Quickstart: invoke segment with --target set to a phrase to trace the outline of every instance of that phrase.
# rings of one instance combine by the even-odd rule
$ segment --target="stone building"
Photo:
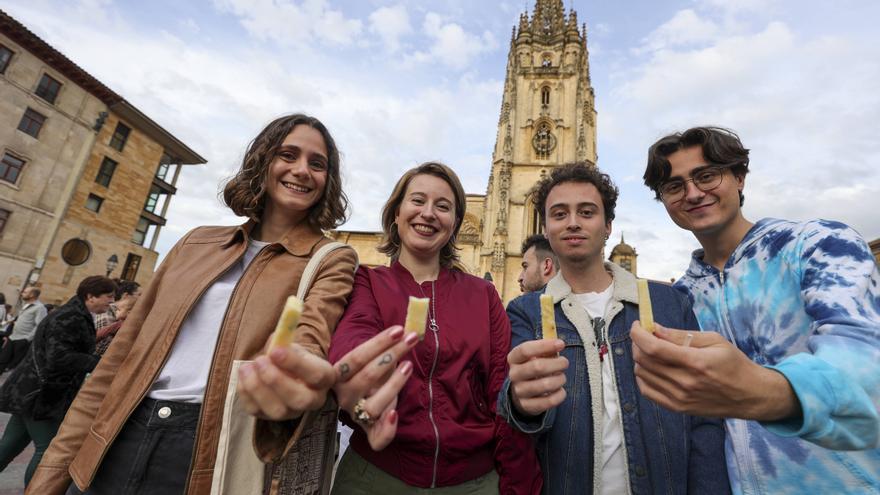
[[[4,12],[0,11],[0,291],[14,302],[25,284],[41,286],[45,302],[60,302],[71,296],[80,280],[88,275],[108,274],[146,284],[150,280],[157,257],[156,240],[182,165],[206,163],[203,158],[120,96]]]
[[[878,265],[880,265],[880,238],[870,241],[869,246],[873,254]]]
[[[534,184],[555,167],[568,162],[579,161],[595,165],[597,161],[595,100],[590,78],[586,25],[579,26],[576,11],[565,12],[562,0],[536,0],[533,13],[522,13],[512,33],[490,177],[485,195],[468,194],[467,211],[458,241],[462,263],[469,272],[492,279],[505,302],[520,294],[517,278],[521,262],[520,247],[525,238],[541,230],[540,221],[531,200]],[[388,259],[375,251],[381,233],[336,231],[334,237],[354,245],[365,265],[387,264]]]
[[[621,238],[620,242],[612,248],[609,260],[627,270],[637,276],[637,258],[638,256],[636,250],[625,242],[623,234]]]

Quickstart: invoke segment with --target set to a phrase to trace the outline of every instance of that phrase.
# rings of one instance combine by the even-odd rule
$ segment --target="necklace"
[[[432,280],[431,283],[432,294],[430,300],[429,315],[428,313],[429,321],[429,329],[435,333],[439,331],[439,327],[436,321],[436,305],[435,298],[436,300],[435,287],[435,281]],[[425,293],[420,284],[418,286],[423,297],[427,297]]]

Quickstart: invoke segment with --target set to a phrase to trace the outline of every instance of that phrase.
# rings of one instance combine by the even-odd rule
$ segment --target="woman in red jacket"
[[[537,493],[542,481],[531,440],[511,430],[495,411],[496,400],[507,371],[506,355],[511,339],[510,325],[494,285],[457,268],[456,238],[465,213],[465,195],[457,175],[441,163],[426,163],[403,174],[383,210],[384,239],[379,249],[393,258],[391,267],[359,268],[350,302],[331,342],[330,356],[341,376],[334,389],[355,433],[338,469],[333,492],[342,494],[411,493],[414,488],[435,489],[437,493]],[[394,352],[379,353],[368,363],[356,363],[347,353],[388,327],[390,333],[401,333],[406,316],[409,297],[429,298],[428,323],[423,340],[402,356]],[[408,378],[400,393],[390,393],[395,383]]]

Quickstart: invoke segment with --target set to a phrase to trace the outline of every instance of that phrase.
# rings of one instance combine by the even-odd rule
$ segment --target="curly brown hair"
[[[615,208],[619,192],[609,176],[594,166],[585,162],[577,162],[562,165],[554,169],[548,176],[537,183],[535,187],[534,204],[540,216],[542,224],[546,226],[546,202],[551,190],[557,185],[568,182],[590,183],[596,187],[602,199],[606,225],[615,219]]]
[[[319,201],[309,211],[308,220],[315,227],[324,230],[329,230],[343,224],[348,214],[348,199],[342,189],[340,170],[340,156],[335,141],[324,124],[314,117],[298,113],[277,118],[266,126],[253,140],[248,147],[239,170],[224,186],[222,195],[224,203],[238,216],[245,216],[259,223],[264,210],[266,198],[266,184],[269,168],[284,140],[297,125],[306,125],[320,132],[324,140],[328,154],[327,180],[324,191]]]
[[[445,268],[455,268],[459,260],[456,239],[464,218],[466,207],[466,195],[459,179],[453,170],[446,165],[439,162],[427,162],[405,172],[396,184],[383,209],[382,216],[383,238],[377,249],[395,260],[399,257],[401,246],[401,240],[395,222],[395,217],[404,199],[408,185],[416,175],[430,175],[440,178],[448,184],[453,191],[455,206],[455,224],[452,235],[447,243],[440,250],[440,265]]]

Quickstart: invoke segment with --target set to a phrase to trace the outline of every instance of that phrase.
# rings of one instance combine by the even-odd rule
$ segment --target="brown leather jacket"
[[[72,479],[81,490],[88,486],[112,443],[132,412],[146,395],[169,355],[182,324],[204,291],[245,254],[253,222],[237,227],[200,227],[187,234],[168,254],[92,375],[83,386],[69,410],[57,435],[46,452],[25,493],[44,495],[63,494]],[[317,230],[304,223],[289,231],[282,241],[264,248],[249,265],[233,292],[213,355],[210,375],[206,387],[187,485],[186,494],[208,494],[210,490],[227,385],[232,360],[252,359],[262,351],[273,329],[287,296],[295,294],[303,271],[310,257],[320,245],[330,241]],[[353,249],[340,249],[331,253],[321,265],[306,299],[296,341],[318,355],[326,357],[332,331],[340,318],[352,286],[357,257]],[[308,414],[300,422],[272,423],[271,431],[287,436],[286,451],[309,419]],[[256,436],[257,449],[265,456],[280,455],[278,437],[261,449],[261,435]]]

